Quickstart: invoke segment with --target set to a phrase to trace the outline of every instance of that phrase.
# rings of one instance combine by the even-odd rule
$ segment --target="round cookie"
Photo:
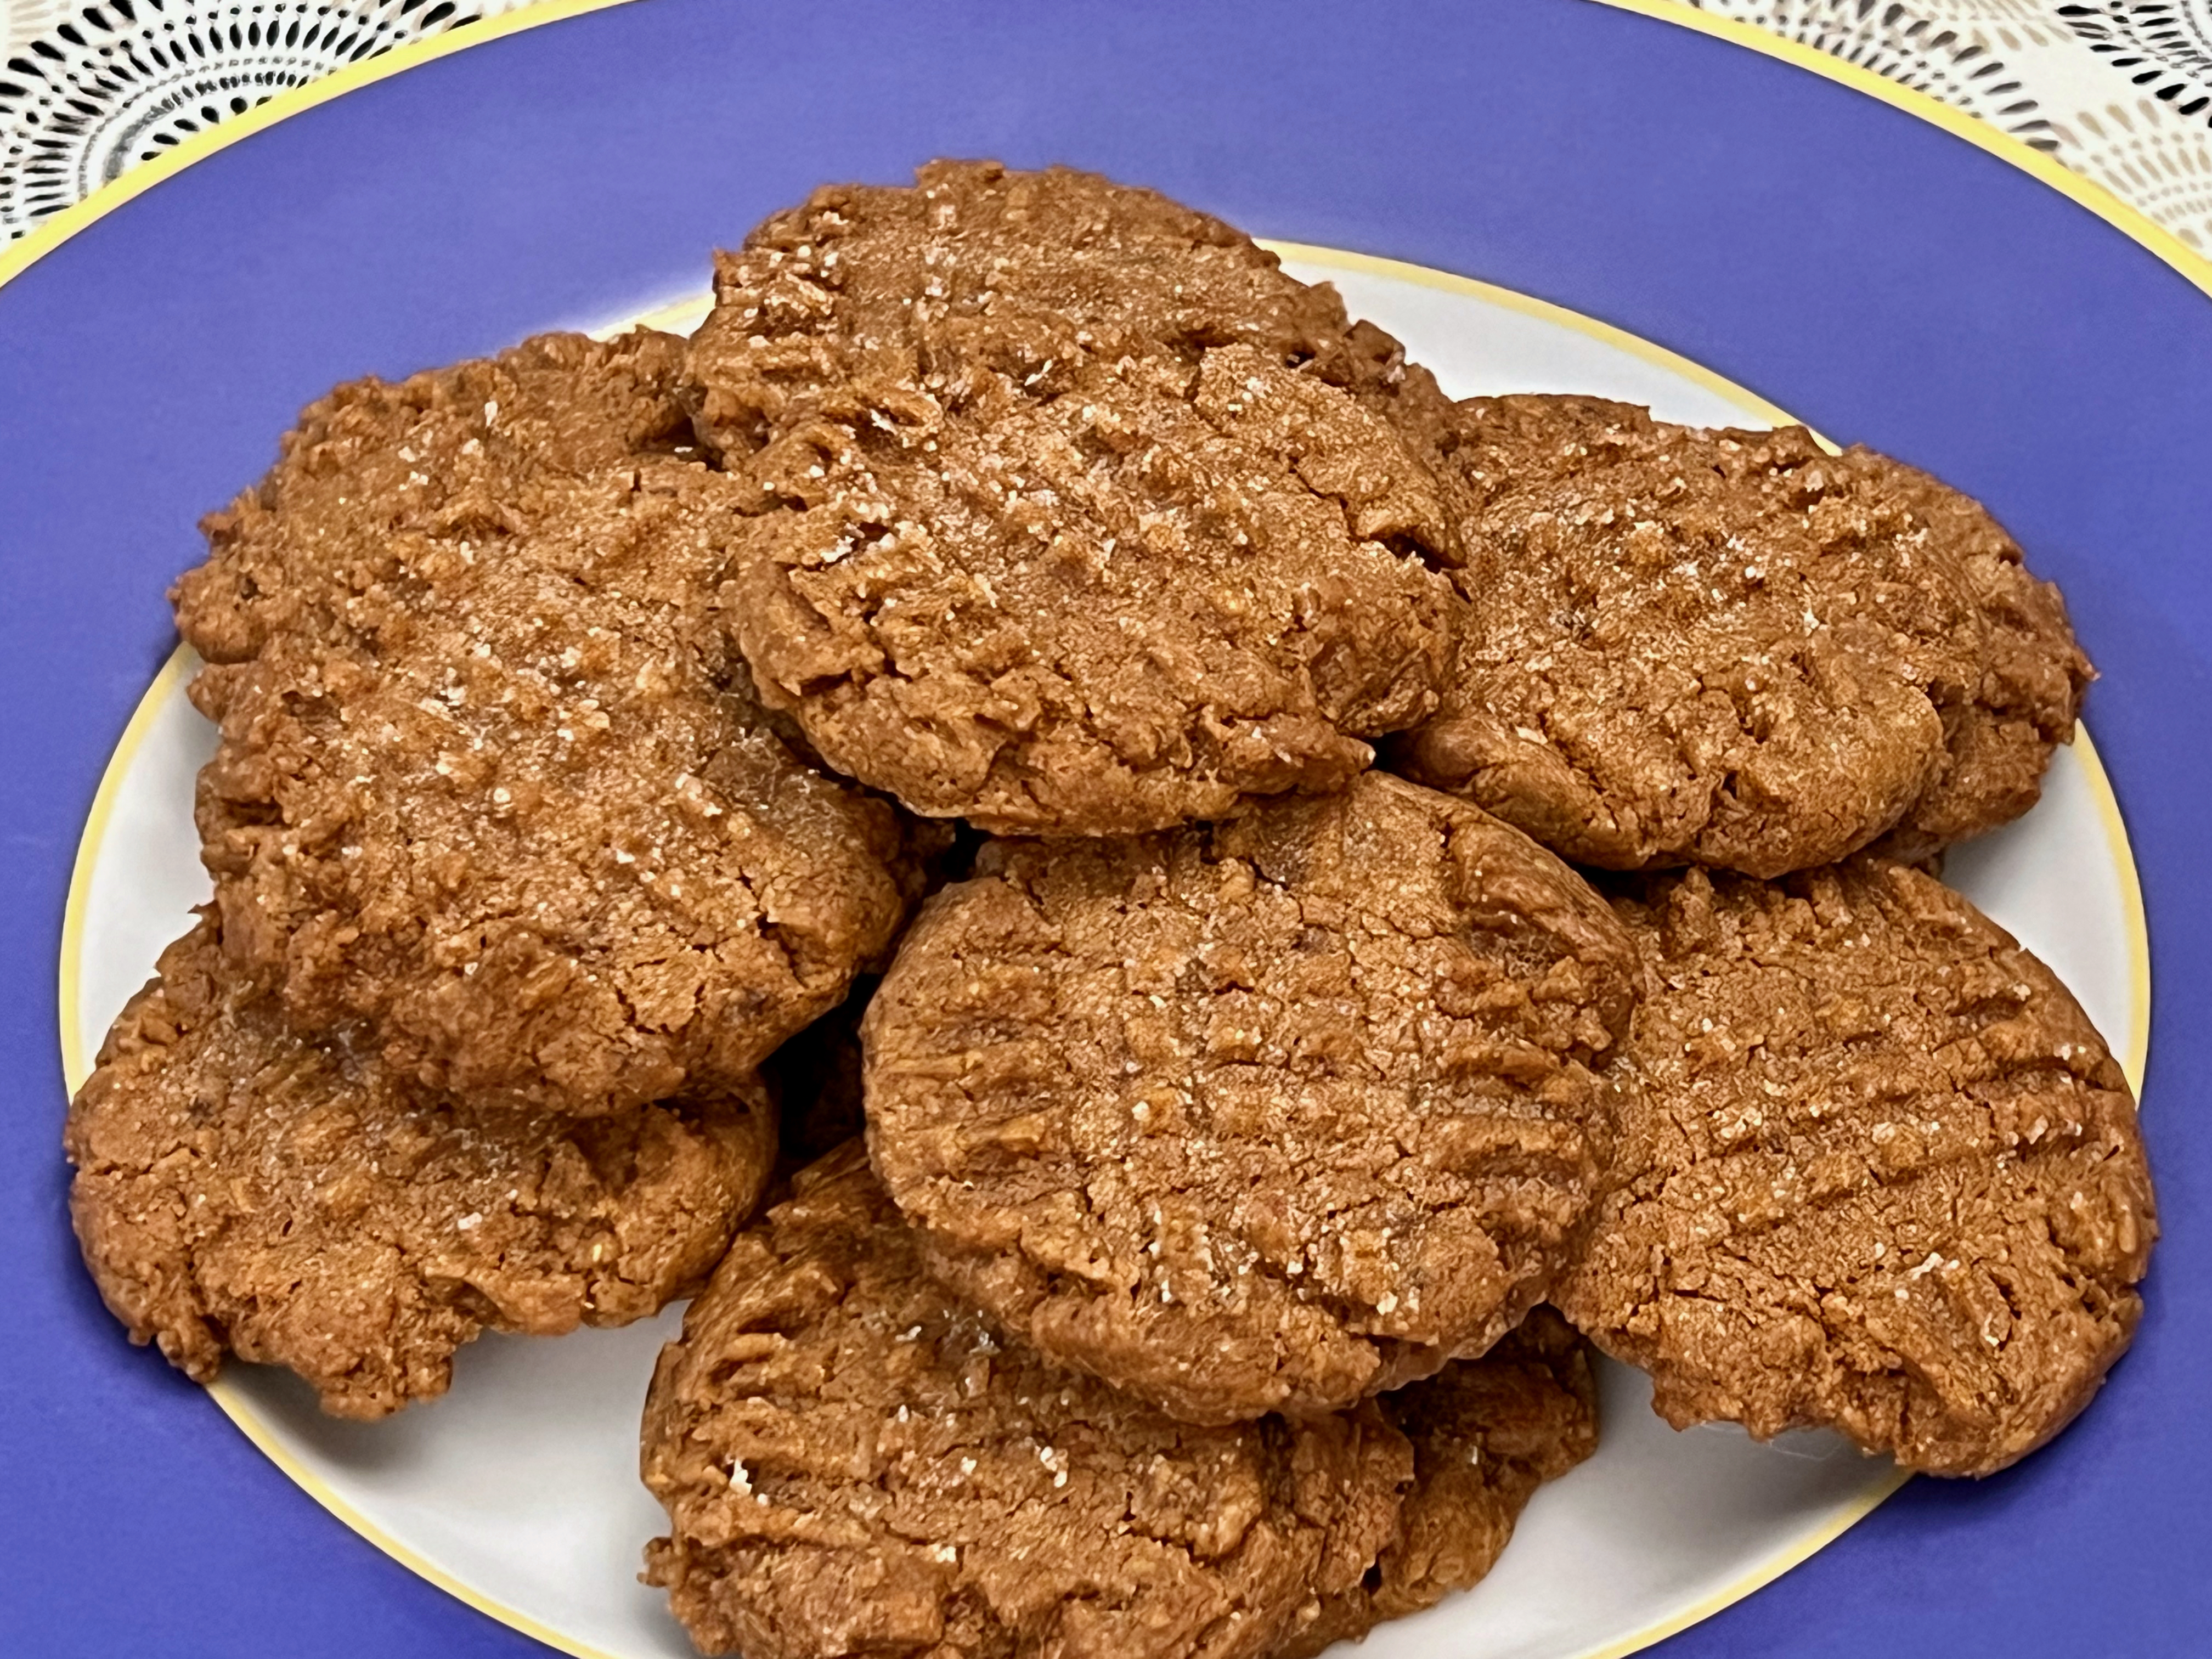
[[[702,1281],[757,1200],[775,1155],[774,1122],[757,1090],[589,1120],[489,1116],[409,1088],[374,1064],[301,1042],[268,1006],[232,995],[215,922],[209,917],[162,955],[159,975],[120,1016],[70,1112],[65,1146],[76,1170],[70,1209],[86,1260],[106,1301],[138,1343],[150,1340],[196,1381],[211,1381],[226,1355],[287,1366],[305,1378],[332,1415],[372,1419],[447,1389],[454,1352],[484,1328],[543,1335],[646,1317]]]
[[[884,950],[904,910],[900,835],[890,807],[823,775],[772,732],[714,610],[734,514],[731,481],[678,452],[689,430],[672,394],[683,343],[637,333],[605,344],[561,335],[392,386],[372,380],[341,388],[307,411],[270,476],[208,526],[212,553],[175,591],[181,629],[207,660],[191,695],[222,727],[222,748],[201,776],[198,813],[231,961],[246,981],[271,989],[298,1030],[374,1046],[397,1072],[483,1108],[619,1114],[679,1093],[741,1088],[775,1046],[839,1000],[856,968]]]
[[[911,929],[862,1023],[870,1151],[890,1194],[924,1235],[932,1269],[1054,1359],[1096,1374],[1195,1423],[1331,1411],[1490,1346],[1547,1293],[1608,1169],[1618,1067],[1640,973],[1632,947],[1601,900],[1553,856],[1468,804],[1371,772],[1340,795],[1273,801],[1232,822],[1109,843],[1000,842],[983,850],[975,878],[937,895]]]
[[[2131,1337],[2155,1224],[2152,1191],[2129,1088],[2103,1042],[2054,975],[1963,899],[1915,869],[1866,856],[1771,884],[1696,871],[1642,879],[1616,902],[1650,969],[1632,1047],[1643,1086],[1628,1109],[1618,1164],[1626,1182],[1603,1202],[1583,1256],[1553,1299],[1601,1349],[1654,1375],[1656,1408],[1676,1426],[1729,1419],[1763,1438],[1798,1425],[1830,1425],[1911,1468],[1950,1474],[1987,1474],[2043,1444],[2084,1407]]]
[[[1395,1534],[1358,1589],[1327,1599],[1317,1620],[1275,1658],[1301,1659],[1340,1641],[1360,1639],[1378,1623],[1420,1611],[1486,1577],[1509,1541],[1518,1517],[1537,1487],[1583,1462],[1597,1447],[1598,1421],[1595,1382],[1584,1343],[1553,1310],[1539,1306],[1522,1325],[1478,1360],[1454,1361],[1432,1377],[1378,1397],[1376,1403],[1414,1448],[1415,1475],[1401,1508]]]
[[[1401,1494],[1414,1474],[1411,1448],[1371,1404],[1339,1418],[1200,1429],[1174,1421],[1096,1382],[1057,1370],[1010,1341],[931,1279],[855,1143],[798,1176],[794,1197],[738,1238],[658,1365],[644,1415],[642,1475],[670,1515],[671,1534],[648,1548],[647,1580],[664,1588],[700,1651],[780,1659],[1108,1652],[1130,1659],[1264,1659],[1318,1616],[1320,1599],[1351,1592],[1393,1534]]]
[[[1443,398],[1386,335],[1348,324],[1334,291],[1300,285],[1239,232],[1154,194],[1064,169],[1027,174],[981,163],[933,163],[912,188],[834,186],[766,222],[718,263],[715,308],[689,360],[701,438],[757,493],[733,566],[732,626],[769,705],[792,712],[829,763],[928,816],[960,816],[999,832],[1126,834],[1230,814],[1254,797],[1339,787],[1370,762],[1367,740],[1426,716],[1446,666],[1448,585],[1431,567],[1456,556],[1437,478],[1424,458]]]
[[[1453,466],[1476,507],[1459,527],[1464,550],[1455,663],[1437,716],[1394,744],[1392,764],[1423,782],[1467,795],[1575,861],[1614,869],[1693,863],[1770,876],[1835,860],[1890,832],[1885,849],[1911,860],[2014,817],[2033,804],[2052,744],[2070,739],[2089,667],[2074,641],[2057,591],[2026,573],[2018,548],[1978,505],[1920,473],[1861,448],[1830,457],[1802,427],[1765,433],[1689,428],[1653,421],[1644,410],[1582,397],[1509,396],[1460,404]]]

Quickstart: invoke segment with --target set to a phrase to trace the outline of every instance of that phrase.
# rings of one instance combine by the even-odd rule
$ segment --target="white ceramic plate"
[[[647,1325],[549,1340],[487,1337],[460,1354],[450,1396],[373,1426],[327,1420],[289,1373],[234,1364],[215,1392],[240,1427],[318,1499],[382,1547],[484,1610],[570,1653],[613,1659],[682,1659],[692,1650],[658,1594],[634,1582],[642,1547],[662,1518],[635,1476],[637,1421],[656,1352],[679,1324],[675,1310]],[[1361,1651],[1374,1659],[1586,1659],[1633,1651],[1756,1588],[1837,1535],[1896,1488],[1897,1471],[1825,1433],[1799,1433],[1762,1446],[1723,1425],[1676,1434],[1651,1413],[1640,1376],[1606,1364],[1601,1449],[1589,1462],[1536,1495],[1496,1571],[1474,1590],[1373,1634]],[[85,834],[64,932],[61,998],[66,1071],[74,1089],[106,1026],[208,892],[190,817],[193,774],[213,750],[214,732],[182,696],[190,660],[181,653],[154,684],[111,765]],[[1297,275],[1337,283],[1351,309],[1388,327],[1458,396],[1512,391],[1581,392],[1643,403],[1676,422],[1759,426],[1784,418],[1772,406],[1668,353],[1538,301],[1409,266],[1303,247],[1286,251]],[[2139,1082],[2148,1023],[2148,979],[2140,900],[2117,808],[2092,751],[2082,743],[2057,757],[2041,805],[2018,823],[1951,854],[1946,876],[2060,973]],[[705,308],[696,301],[653,313],[659,326],[687,327]]]

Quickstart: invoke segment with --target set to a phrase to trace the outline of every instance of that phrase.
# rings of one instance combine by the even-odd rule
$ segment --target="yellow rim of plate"
[[[2212,296],[2212,259],[2189,248],[2179,237],[2100,185],[2068,168],[2048,155],[1924,93],[1896,83],[1872,70],[1831,56],[1815,47],[1769,33],[1755,25],[1704,11],[1680,0],[1593,0],[1596,3],[1692,30],[1782,61],[1842,84],[1934,125],[2033,176],[2136,242],[2209,296]]]
[[[2212,297],[2212,259],[2189,248],[2177,236],[2106,189],[2024,143],[1927,94],[1887,80],[1875,72],[1736,20],[1709,14],[1680,0],[1590,0],[1721,40],[1838,82],[1932,125],[2033,176],[2110,225]],[[631,0],[536,0],[521,9],[394,49],[282,94],[240,115],[197,134],[112,180],[0,250],[0,284],[4,284],[89,225],[200,160],[307,110],[422,64],[504,37],[625,3]]]
[[[2212,297],[2212,264],[2143,214],[2033,148],[1932,98],[1805,46],[1673,0],[1595,0],[1598,3],[1702,33],[1832,80],[1935,125],[2032,175],[2111,225]],[[2,285],[98,220],[202,159],[301,112],[423,64],[514,33],[629,3],[626,0],[540,0],[527,8],[409,45],[288,92],[131,170],[0,252]],[[91,1069],[79,1031],[84,903],[120,781],[159,711],[184,681],[193,657],[181,646],[160,671],[137,708],[105,769],[80,841],[66,902],[58,969],[60,1048],[65,1082],[73,1095]],[[1686,358],[1598,319],[1492,284],[1378,256],[1279,241],[1269,245],[1284,256],[1468,295],[1578,331],[1689,379],[1742,408],[1753,418],[1780,425],[1790,419],[1778,406]],[[219,1378],[208,1392],[246,1437],[294,1482],[362,1538],[465,1604],[574,1659],[613,1659],[488,1597],[381,1531],[294,1457],[236,1387]],[[2085,726],[2075,737],[2120,881],[2130,965],[2134,1019],[2121,1062],[2139,1097],[2147,1066],[2151,994],[2148,928],[2137,872],[2118,799]],[[1575,1659],[1622,1659],[1709,1617],[1800,1565],[1869,1514],[1910,1478],[1892,1472],[1731,1584],[1623,1640],[1587,1650]]]

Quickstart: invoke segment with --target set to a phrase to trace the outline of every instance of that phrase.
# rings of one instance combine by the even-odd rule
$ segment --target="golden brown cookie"
[[[2027,574],[2018,548],[1978,505],[1922,474],[1861,448],[1829,457],[1802,427],[1766,433],[1694,429],[1655,422],[1641,409],[1587,398],[1509,396],[1460,404],[1454,468],[1474,506],[1462,524],[1457,656],[1437,716],[1393,745],[1394,764],[1421,781],[1465,794],[1576,861],[1616,869],[1694,863],[1770,876],[1835,860],[1887,834],[1886,849],[1911,860],[2015,817],[2034,803],[2052,744],[2069,740],[2088,673],[2056,589]]]
[[[1626,1184],[1603,1202],[1583,1258],[1553,1299],[1601,1349],[1653,1373],[1656,1407],[1674,1425],[1735,1419],[1762,1438],[1799,1425],[1829,1425],[1915,1469],[1985,1474],[2040,1446],[2082,1409],[2130,1338],[2156,1218],[2130,1091],[2104,1042],[2051,972],[1958,895],[1914,869],[1867,856],[1772,883],[1695,871],[1632,882],[1615,906],[1644,952],[1650,982],[1632,1045],[1643,1087],[1630,1101],[1619,1161]]]
[[[211,556],[177,586],[179,625],[208,661],[191,695],[223,728],[221,750],[202,775],[198,812],[232,963],[250,982],[271,988],[298,1030],[374,1047],[398,1072],[482,1107],[618,1114],[680,1092],[741,1087],[775,1045],[840,1000],[854,969],[885,947],[902,913],[900,836],[890,808],[818,773],[770,729],[714,607],[736,517],[732,482],[683,453],[689,427],[673,394],[683,343],[641,332],[605,344],[560,335],[394,385],[371,380],[341,388],[307,411],[270,477],[209,525]]]
[[[70,1113],[66,1149],[76,1169],[70,1207],[85,1257],[106,1301],[137,1342],[151,1341],[196,1381],[211,1381],[227,1353],[295,1370],[337,1416],[374,1419],[446,1390],[454,1351],[484,1329],[556,1335],[583,1324],[618,1325],[649,1315],[702,1282],[756,1200],[775,1155],[774,1125],[758,1091],[590,1119],[521,1120],[426,1096],[373,1062],[302,1042],[267,1005],[234,996],[212,916],[163,953],[159,975],[120,1016]]]
[[[1240,232],[1154,194],[1064,169],[1024,174],[981,162],[925,167],[914,188],[833,186],[764,224],[718,263],[715,311],[696,338],[690,363],[702,439],[754,489],[760,511],[738,542],[732,622],[768,704],[793,713],[829,764],[927,813],[1010,832],[1126,833],[1229,814],[1255,797],[1340,786],[1369,762],[1368,740],[1427,715],[1445,665],[1448,585],[1431,567],[1456,556],[1423,424],[1400,407],[1444,407],[1431,380],[1378,331],[1349,325],[1334,291],[1298,284]]]
[[[1599,1427],[1595,1388],[1585,1344],[1554,1310],[1539,1306],[1522,1325],[1478,1360],[1454,1361],[1434,1376],[1377,1399],[1376,1403],[1413,1447],[1415,1475],[1400,1510],[1396,1533],[1358,1589],[1328,1599],[1316,1622],[1299,1635],[1277,1659],[1301,1659],[1340,1640],[1360,1638],[1382,1621],[1418,1612],[1486,1577],[1509,1541],[1520,1515],[1538,1486],[1567,1472],[1595,1451]]]
[[[1330,1411],[1489,1346],[1547,1293],[1607,1170],[1616,1103],[1615,1046],[1626,1032],[1639,971],[1633,949],[1602,901],[1552,854],[1468,804],[1371,772],[1340,795],[1273,801],[1231,823],[1110,842],[997,842],[980,856],[977,875],[932,899],[906,939],[863,1024],[870,1152],[892,1196],[924,1234],[932,1268],[1054,1359],[1097,1374],[1196,1423]]]
[[[855,1143],[797,1176],[794,1198],[739,1237],[659,1364],[644,1416],[642,1474],[670,1515],[670,1535],[649,1547],[647,1568],[702,1652],[779,1659],[1101,1653],[1127,1659],[1263,1659],[1319,1616],[1321,1598],[1352,1593],[1394,1534],[1401,1494],[1414,1475],[1412,1449],[1375,1406],[1294,1426],[1279,1419],[1206,1430],[1175,1421],[1096,1382],[1046,1365],[931,1279]]]

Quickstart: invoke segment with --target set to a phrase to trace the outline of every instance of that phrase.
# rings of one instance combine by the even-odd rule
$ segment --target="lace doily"
[[[518,0],[245,0],[210,6],[184,0],[106,0],[88,6],[44,0],[7,0],[4,69],[0,69],[0,229],[11,237],[185,137],[345,64],[518,4]]]
[[[1711,12],[1746,21],[1913,86],[2005,130],[2107,187],[2200,252],[2212,252],[2212,0],[1692,0]]]
[[[1748,21],[1927,92],[2022,139],[2107,186],[2201,252],[2212,252],[2212,0],[1692,0],[1710,11]],[[404,42],[527,3],[527,0],[0,0],[0,237],[12,236],[191,133],[239,115],[280,91]]]

